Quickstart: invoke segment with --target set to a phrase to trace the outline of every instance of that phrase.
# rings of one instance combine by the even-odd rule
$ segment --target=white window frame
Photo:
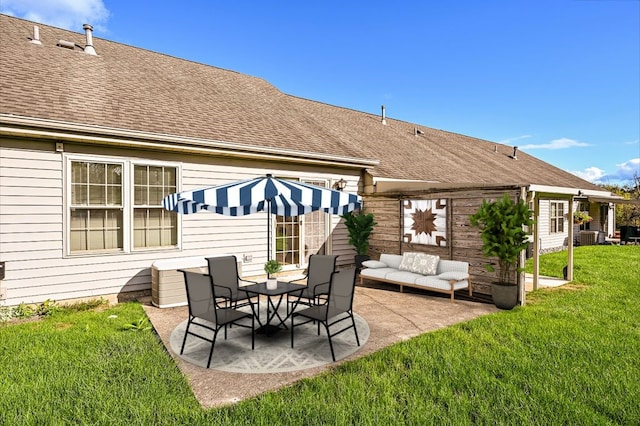
[[[552,200],[549,206],[549,234],[552,235],[563,234],[566,232],[565,229],[566,227],[564,222],[565,220],[565,206],[564,202],[560,201],[556,201]],[[562,206],[562,214],[558,214],[557,210],[557,206]],[[562,222],[562,230],[557,230],[557,224]],[[553,216],[553,207],[554,203],[556,206],[556,214],[557,215]],[[556,223],[556,229],[554,232],[552,229],[552,223]]]
[[[165,251],[171,251],[182,250],[182,224],[181,215],[178,215],[177,226],[177,245],[168,247],[149,247],[134,249],[134,166],[153,166],[172,167],[176,169],[176,190],[181,189],[182,173],[182,163],[167,161],[149,160],[134,158],[73,154],[65,154],[64,159],[64,210],[63,215],[64,219],[64,240],[63,244],[65,256],[71,257],[103,256]],[[121,164],[123,172],[122,204],[123,214],[123,250],[84,251],[72,252],[70,243],[71,233],[70,216],[69,211],[71,202],[72,162],[107,163]]]

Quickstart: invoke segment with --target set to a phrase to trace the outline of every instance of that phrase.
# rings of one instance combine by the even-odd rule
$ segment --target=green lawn
[[[227,408],[205,410],[200,407],[181,373],[153,331],[126,327],[145,316],[142,307],[134,302],[86,312],[57,312],[41,321],[0,325],[0,425],[92,424],[116,425],[195,424],[309,425],[332,424],[412,424],[484,424],[543,425],[640,424],[640,246],[588,246],[575,249],[575,281],[564,288],[539,291],[529,294],[527,306],[483,317],[406,341],[361,359],[344,364],[319,377],[304,380],[292,386]],[[541,274],[561,276],[567,252],[542,256]]]

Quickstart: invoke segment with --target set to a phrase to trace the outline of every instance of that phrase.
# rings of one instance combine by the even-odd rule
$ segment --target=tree
[[[640,200],[640,176],[634,175],[633,184],[618,185],[608,184],[603,184],[599,185],[604,189],[624,198],[630,200]],[[624,225],[640,225],[640,208],[637,206],[625,204],[616,204],[616,223],[617,227]]]

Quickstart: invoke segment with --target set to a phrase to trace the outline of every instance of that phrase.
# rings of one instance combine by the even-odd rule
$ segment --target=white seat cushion
[[[421,276],[420,278],[416,279],[414,284],[423,286],[426,288],[435,288],[445,290],[451,290],[451,285],[449,281],[440,279],[435,276]],[[468,287],[468,280],[455,282],[454,285],[455,290],[463,289]]]
[[[389,273],[385,276],[386,279],[398,282],[408,283],[409,284],[413,284],[418,278],[423,277],[423,275],[408,271],[397,271]]]
[[[367,268],[360,271],[360,276],[365,278],[369,277],[374,278],[384,278],[391,273],[398,272],[398,270],[394,268],[390,268],[386,267],[387,268]]]

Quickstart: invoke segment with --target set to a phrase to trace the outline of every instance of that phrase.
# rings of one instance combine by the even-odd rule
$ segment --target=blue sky
[[[148,1],[112,0],[1,0],[0,12],[83,33],[82,23],[94,24],[94,36],[266,79],[284,93],[376,114],[385,104],[387,116],[427,126],[512,145],[554,165],[596,183],[627,184],[640,173],[640,0],[551,0],[364,1],[355,2],[327,0],[321,2],[225,0]]]

